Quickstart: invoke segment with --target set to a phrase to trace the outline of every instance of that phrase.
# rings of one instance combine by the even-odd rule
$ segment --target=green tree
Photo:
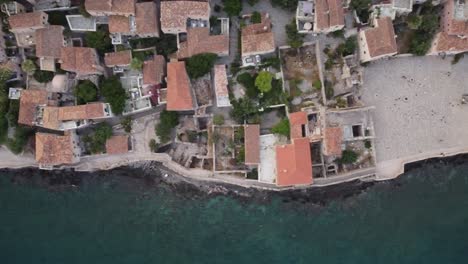
[[[46,71],[36,70],[33,75],[34,79],[39,82],[42,83],[46,83],[52,81],[54,76],[54,72]]]
[[[273,76],[270,72],[266,71],[261,71],[258,75],[255,80],[255,86],[263,93],[265,93],[269,92],[272,88],[272,82]]]
[[[135,70],[142,70],[143,66],[143,61],[138,58],[134,57],[131,61],[130,67]]]
[[[75,96],[77,97],[78,103],[79,104],[85,104],[89,102],[93,102],[97,100],[97,88],[95,84],[89,80],[84,80],[79,83],[75,88]]]
[[[290,11],[294,11],[296,9],[298,4],[298,0],[270,0],[273,6],[278,6],[282,8]]]
[[[239,123],[243,123],[247,120],[259,112],[253,101],[247,97],[243,97],[245,98],[241,98],[238,100],[232,100],[231,105],[232,103],[231,117],[232,117]]]
[[[12,74],[12,72],[10,70],[2,68],[1,70],[0,68],[0,85],[4,85],[6,81],[7,81],[11,78]]]
[[[160,115],[160,122],[155,126],[156,134],[160,140],[160,142],[164,143],[169,142],[172,129],[176,127],[177,126],[179,122],[178,118],[178,113],[173,111],[171,111],[163,110]]]
[[[156,151],[158,147],[158,145],[155,139],[151,139],[149,142],[149,147],[151,151],[152,152],[156,152]]]
[[[369,14],[369,9],[371,5],[371,0],[351,0],[350,5],[351,8],[356,11],[357,14],[361,21],[361,22],[365,23],[368,21],[370,13]]]
[[[15,154],[19,154],[23,151],[25,146],[26,146],[30,136],[34,134],[32,129],[27,128],[22,126],[18,126],[17,128],[16,126],[15,132],[13,138],[8,139],[7,142],[7,146],[10,150],[12,152]]]
[[[104,96],[106,102],[110,104],[113,113],[119,116],[123,112],[127,98],[127,94],[120,81],[117,77],[114,76],[104,80],[101,84],[101,95]]]
[[[255,11],[252,14],[251,19],[251,23],[255,24],[263,22],[262,21],[261,14],[259,12]]]
[[[224,10],[227,14],[229,16],[238,16],[239,14],[242,10],[242,1],[240,0],[225,0],[223,1],[224,5]]]
[[[124,130],[126,133],[130,133],[132,129],[132,118],[129,116],[127,116],[121,119],[121,124],[124,129]]]
[[[94,48],[101,54],[103,54],[112,50],[112,46],[110,37],[109,36],[109,32],[101,29],[98,30],[93,32],[86,32],[85,37],[85,41],[88,47]]]
[[[214,115],[213,119],[213,123],[214,125],[218,125],[219,126],[224,124],[225,120],[223,115],[221,114],[216,114],[218,115]]]
[[[21,66],[22,70],[29,75],[33,75],[37,68],[36,64],[31,60],[28,59],[28,60],[23,61],[22,65]]]
[[[299,33],[297,29],[296,22],[294,18],[289,25],[288,23],[285,27],[285,31],[286,30],[288,44],[293,48],[298,48],[302,46],[303,44],[303,39],[304,35]]]
[[[419,29],[419,28],[421,25],[423,20],[421,16],[413,14],[411,14],[407,17],[407,21],[406,21],[409,28],[415,30]]]
[[[289,137],[290,135],[290,123],[288,119],[284,118],[273,127],[272,128],[272,132],[276,134],[285,135],[283,136]]]
[[[342,156],[340,160],[339,161],[343,164],[351,164],[356,162],[358,158],[358,154],[355,151],[351,150],[345,150],[342,152]]]
[[[236,79],[238,83],[239,83],[244,87],[246,91],[246,95],[251,98],[255,98],[258,96],[259,92],[255,85],[255,76],[252,76],[249,72],[245,72],[243,73],[238,75]]]
[[[16,127],[18,126],[19,108],[19,100],[10,100],[8,111],[8,112],[6,115],[7,121],[8,119],[8,124],[12,127]]]
[[[99,123],[95,128],[93,134],[89,140],[89,149],[92,154],[101,153],[105,152],[105,149],[106,141],[112,137],[112,128],[109,124],[105,123]]]
[[[204,54],[200,54],[193,56],[187,60],[186,65],[186,69],[188,74],[190,78],[198,78],[203,76],[211,71],[217,58],[217,55],[212,53],[202,53]]]
[[[352,54],[356,51],[357,47],[357,38],[353,36],[346,39],[345,42],[339,45],[336,50],[336,53],[340,54],[342,56],[347,56]]]

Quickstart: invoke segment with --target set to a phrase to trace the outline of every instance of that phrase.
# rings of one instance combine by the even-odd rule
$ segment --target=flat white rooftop
[[[276,152],[275,147],[277,144],[277,137],[272,134],[266,135],[260,135],[260,163],[258,169],[258,180],[261,182],[274,184],[276,180]]]

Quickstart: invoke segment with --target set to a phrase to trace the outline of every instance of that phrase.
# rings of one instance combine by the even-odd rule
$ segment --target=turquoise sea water
[[[129,188],[112,180],[105,180],[92,184],[83,184],[78,188],[55,191],[29,184],[13,185],[6,174],[0,178],[0,264],[17,263],[195,263],[366,263],[468,263],[468,165],[444,166],[431,166],[413,171],[396,182],[379,184],[370,188],[366,192],[342,201],[331,202],[322,208],[299,204],[284,203],[279,197],[267,203],[248,202],[226,197],[188,199],[182,195],[176,195],[169,189],[144,190],[136,188]]]

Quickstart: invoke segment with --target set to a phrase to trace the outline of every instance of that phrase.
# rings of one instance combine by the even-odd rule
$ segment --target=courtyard
[[[397,58],[370,64],[364,71],[364,79],[362,99],[366,105],[375,106],[373,113],[375,131],[376,157],[382,172],[385,172],[386,176],[393,177],[400,173],[405,162],[410,162],[435,156],[449,155],[468,150],[468,104],[462,104],[462,95],[468,93],[468,76],[465,71],[468,66],[468,59],[462,59],[458,64],[452,65],[452,58],[448,56],[445,60],[439,57],[425,56],[427,57],[413,57]]]

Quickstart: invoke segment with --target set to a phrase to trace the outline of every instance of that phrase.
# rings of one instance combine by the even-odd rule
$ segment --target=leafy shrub
[[[98,52],[98,53],[102,55],[106,52],[108,52],[112,51],[112,46],[108,31],[101,29],[96,30],[98,31],[90,32],[86,32],[85,37],[85,41],[88,47],[95,48]]]
[[[219,126],[224,124],[225,120],[223,115],[219,114],[215,115],[214,115],[213,119],[213,123],[214,125],[218,125]]]
[[[255,98],[258,96],[259,92],[255,85],[255,77],[250,74],[251,73],[245,72],[243,73],[238,75],[237,78],[237,82],[239,82],[246,90],[246,95],[251,98]]]
[[[358,154],[355,151],[351,150],[344,150],[342,153],[342,158],[341,156],[340,162],[343,164],[351,164],[356,162],[358,158]]]
[[[77,97],[78,103],[79,104],[85,104],[89,102],[93,102],[97,100],[97,88],[94,83],[89,80],[84,80],[79,83],[75,88],[75,96]]]
[[[272,128],[272,132],[276,134],[279,134],[288,137],[290,136],[290,124],[288,119],[284,118]]]
[[[42,83],[46,83],[52,81],[53,77],[54,77],[54,73],[49,71],[46,71],[36,70],[33,75],[34,79],[39,82]]]
[[[105,152],[105,148],[106,142],[108,139],[112,137],[112,128],[109,124],[105,123],[100,123],[95,127],[93,135],[89,137],[85,140],[89,145],[89,149],[91,153],[95,154],[97,153],[101,153]]]
[[[117,77],[114,76],[104,80],[101,85],[101,94],[105,97],[105,101],[111,105],[112,112],[117,115],[120,115],[124,110],[127,97],[127,94],[120,81]]]
[[[261,14],[259,12],[255,11],[252,14],[251,19],[250,17],[251,23],[255,24],[263,22],[262,21]]]
[[[130,133],[132,129],[132,118],[129,116],[125,117],[121,119],[121,124],[124,129],[124,130],[126,133]]]
[[[179,123],[178,118],[178,113],[176,112],[171,111],[163,110],[160,115],[160,122],[155,126],[156,134],[160,140],[160,142],[165,143],[169,141],[170,140],[170,136],[172,129],[176,127]]]
[[[255,80],[255,86],[263,93],[268,93],[272,88],[272,84],[273,76],[270,72],[266,71],[261,71],[258,75]]]
[[[187,60],[186,65],[187,72],[190,78],[192,78],[192,79],[201,77],[210,72],[213,67],[215,62],[217,58],[217,55],[212,53],[203,53],[205,54],[200,54],[193,56]]]
[[[293,48],[297,48],[301,47],[303,43],[303,39],[304,35],[299,33],[297,29],[296,22],[294,18],[289,25],[288,23],[285,27],[286,32],[287,36],[287,41],[289,45]]]
[[[224,10],[228,16],[238,16],[239,14],[242,10],[242,1],[240,0],[225,0],[223,1],[224,5]]]

